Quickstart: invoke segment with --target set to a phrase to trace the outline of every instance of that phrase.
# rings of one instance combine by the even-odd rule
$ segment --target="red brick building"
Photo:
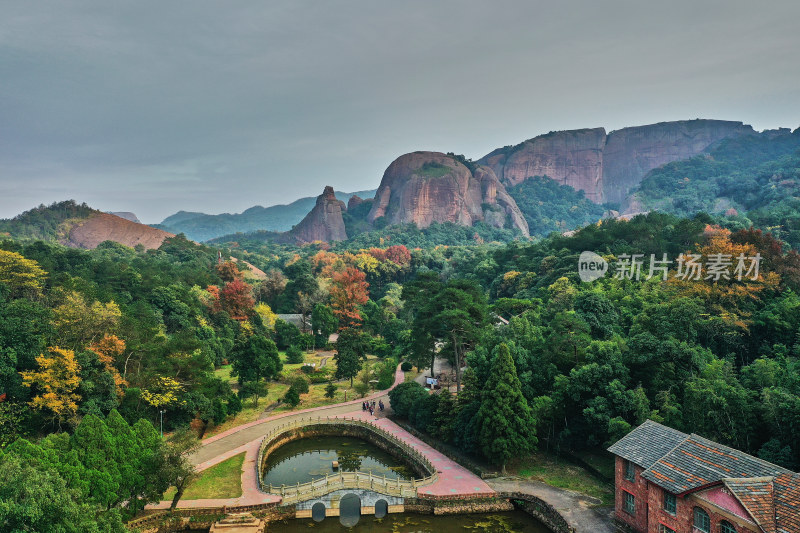
[[[616,456],[615,485],[615,515],[619,530],[645,533],[800,533],[800,475],[737,450],[719,444],[694,434],[689,435],[649,420],[608,449]]]

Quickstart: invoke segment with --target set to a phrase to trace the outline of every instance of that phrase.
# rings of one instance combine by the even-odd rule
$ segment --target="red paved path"
[[[180,500],[178,508],[194,508],[250,505],[260,503],[280,501],[280,496],[263,493],[258,488],[256,463],[259,445],[264,434],[273,426],[291,419],[319,417],[342,417],[366,420],[387,431],[425,454],[436,468],[438,477],[436,482],[419,488],[417,494],[439,496],[493,495],[494,491],[480,478],[384,417],[372,416],[360,409],[362,398],[345,403],[285,413],[239,426],[204,440],[200,450],[193,456],[198,471],[202,471],[242,452],[246,453],[242,468],[242,497],[227,499]],[[368,399],[384,399],[388,406],[387,390],[371,395]],[[404,381],[404,373],[398,368],[392,388]],[[163,509],[169,507],[170,501],[163,501],[157,504],[149,505],[148,509]]]

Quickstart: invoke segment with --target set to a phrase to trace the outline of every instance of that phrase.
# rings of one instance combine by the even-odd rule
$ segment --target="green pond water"
[[[381,519],[363,515],[356,525],[350,528],[342,526],[337,517],[329,517],[318,523],[310,519],[299,519],[274,522],[269,525],[269,532],[293,533],[298,532],[315,532],[324,533],[345,531],[363,533],[496,533],[514,532],[535,533],[549,533],[548,529],[533,517],[521,511],[510,511],[497,513],[462,515],[447,515],[391,514]]]
[[[332,475],[340,471],[358,471],[386,477],[388,479],[411,479],[416,477],[413,471],[408,465],[372,444],[362,439],[346,437],[332,436],[296,440],[285,445],[270,453],[262,466],[262,478],[265,485],[271,484],[275,486],[301,484],[323,477],[327,474]],[[332,461],[339,461],[339,470],[333,470]]]

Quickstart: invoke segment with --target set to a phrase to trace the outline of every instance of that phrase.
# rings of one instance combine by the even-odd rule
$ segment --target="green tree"
[[[297,406],[300,402],[300,394],[298,390],[293,387],[295,386],[290,386],[290,387],[285,394],[283,399],[285,403],[293,407]]]
[[[237,376],[241,385],[248,384],[250,390],[255,397],[255,404],[257,407],[259,397],[263,389],[264,381],[275,378],[282,369],[282,363],[275,342],[261,335],[253,335],[248,338],[237,343],[232,354],[232,375]]]
[[[359,372],[366,357],[366,352],[369,345],[366,335],[361,331],[351,328],[345,328],[339,334],[336,344],[336,353],[333,358],[337,365],[335,376],[338,379],[350,379],[350,386],[353,387],[353,379]]]
[[[297,364],[302,363],[304,359],[303,352],[298,346],[292,345],[287,348],[286,353],[287,359],[287,363],[292,364]]]
[[[483,390],[480,408],[478,412],[479,427],[478,436],[481,449],[485,457],[494,463],[500,465],[504,474],[507,462],[510,458],[528,453],[536,448],[537,440],[535,433],[536,423],[532,415],[530,408],[521,391],[521,386],[514,363],[507,345],[500,344],[494,355],[491,371]]]
[[[325,389],[325,397],[331,399],[333,399],[337,390],[337,386],[333,383],[329,382]]]
[[[64,480],[53,471],[39,469],[25,462],[12,454],[4,454],[0,451],[0,473],[4,481],[0,485],[0,522],[3,530],[11,533],[34,532],[75,533],[122,533],[127,531],[117,510],[107,511],[84,502],[77,490],[68,488]]]
[[[338,330],[338,319],[334,314],[332,309],[328,306],[321,304],[316,304],[313,309],[311,318],[312,328],[316,346],[324,346],[328,341],[329,336]]]

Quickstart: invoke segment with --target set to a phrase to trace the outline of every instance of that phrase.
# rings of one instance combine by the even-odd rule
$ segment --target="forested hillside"
[[[695,432],[791,468],[800,466],[800,451],[795,438],[800,429],[800,256],[760,230],[727,231],[706,214],[688,219],[655,212],[632,220],[589,224],[570,238],[556,234],[537,242],[479,243],[472,228],[443,225],[400,233],[420,239],[417,247],[408,247],[388,238],[333,248],[322,242],[301,247],[248,241],[225,243],[226,249],[267,272],[264,280],[245,279],[233,262],[217,263],[217,250],[174,237],[155,250],[138,251],[108,242],[89,252],[38,241],[3,241],[0,249],[0,387],[5,395],[0,403],[0,460],[20,478],[38,479],[52,492],[68,486],[73,496],[60,513],[77,513],[115,523],[157,498],[185,472],[179,458],[192,439],[161,441],[157,432],[162,416],[165,430],[179,436],[183,427],[197,435],[237,414],[248,397],[254,407],[273,381],[285,379],[279,349],[302,361],[302,348],[325,345],[329,334],[339,331],[333,375],[315,375],[332,386],[368,392],[371,373],[362,369],[366,354],[378,355],[381,387],[389,385],[397,360],[425,369],[436,356],[468,364],[465,372],[455,374],[461,393],[430,395],[414,384],[404,384],[391,395],[395,411],[421,430],[502,465],[536,448],[556,452],[601,448],[649,417],[686,432]],[[759,269],[738,280],[730,265],[729,279],[680,279],[678,255],[691,252],[703,256],[760,257]],[[577,273],[578,255],[588,249],[609,260],[611,274],[592,283],[581,283]],[[611,275],[623,264],[624,254],[643,254],[642,278]],[[666,281],[660,274],[648,279],[650,253],[672,259]],[[294,378],[282,401],[294,407],[307,387]],[[428,246],[430,231],[452,233],[457,246]],[[275,312],[301,314],[303,330],[276,319]],[[127,450],[102,463],[82,450]],[[237,380],[236,391],[217,370],[228,361]],[[125,481],[129,468],[144,472],[136,483]],[[107,486],[93,493],[97,478]]]
[[[800,129],[791,134],[761,134],[722,141],[707,153],[687,160],[671,163],[650,172],[644,179],[633,201],[641,206],[642,210],[657,209],[683,216],[689,216],[702,211],[719,215],[730,228],[745,228],[754,224],[758,227],[770,231],[796,249],[800,246]]]

